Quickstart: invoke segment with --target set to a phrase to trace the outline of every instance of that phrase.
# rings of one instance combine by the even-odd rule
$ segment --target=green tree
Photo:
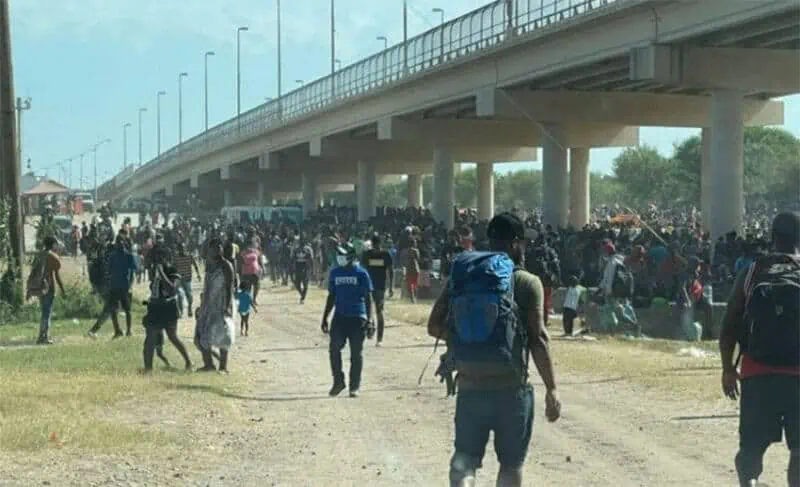
[[[673,160],[663,157],[654,147],[646,145],[626,149],[613,161],[613,168],[614,174],[628,198],[628,203],[638,205],[654,202],[661,204],[669,202],[675,202],[679,196],[677,189],[678,185],[674,177],[676,165]]]

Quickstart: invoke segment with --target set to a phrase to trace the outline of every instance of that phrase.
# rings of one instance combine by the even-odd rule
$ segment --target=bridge
[[[454,164],[461,162],[478,163],[478,213],[485,218],[494,213],[493,163],[535,160],[537,148],[542,147],[544,219],[547,224],[583,226],[589,219],[589,149],[637,145],[639,126],[702,127],[702,212],[714,238],[741,226],[743,206],[743,126],[783,124],[783,103],[771,99],[800,92],[800,8],[796,0],[520,0],[495,2],[342,69],[222,123],[173,148],[136,169],[119,174],[99,189],[101,199],[160,196],[178,202],[193,191],[209,204],[218,206],[270,201],[275,194],[301,192],[305,208],[317,208],[321,192],[357,188],[359,219],[367,219],[375,213],[376,183],[382,175],[407,174],[409,206],[422,205],[421,175],[434,174],[433,214],[451,228],[453,224]]]

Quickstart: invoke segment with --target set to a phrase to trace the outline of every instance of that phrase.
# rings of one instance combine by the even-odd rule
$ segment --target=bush
[[[99,296],[91,293],[90,289],[85,286],[76,284],[72,286],[65,286],[65,296],[58,292],[54,303],[53,314],[53,319],[61,320],[70,319],[93,319],[98,317],[102,310],[103,304]],[[15,307],[5,302],[0,302],[0,325],[15,325],[38,322],[40,318],[40,307],[38,299],[33,298],[24,303],[21,307]]]

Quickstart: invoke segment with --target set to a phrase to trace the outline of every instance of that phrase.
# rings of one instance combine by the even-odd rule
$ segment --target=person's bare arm
[[[449,311],[449,299],[447,282],[443,282],[443,289],[433,306],[428,321],[427,327],[430,335],[432,330],[443,330],[447,329],[447,324],[446,322]],[[447,338],[445,337],[437,337],[440,338]]]
[[[722,328],[719,341],[719,347],[721,358],[723,371],[735,371],[734,352],[737,341],[738,330],[743,326],[743,316],[745,309],[745,302],[744,283],[746,272],[742,272],[737,278],[727,304],[726,312],[723,319]]]
[[[543,289],[539,284],[539,292],[534,291],[533,298],[528,314],[528,326],[529,340],[528,344],[535,364],[545,386],[548,391],[556,389],[555,375],[550,354],[549,341],[549,336],[544,325],[544,312]]]
[[[65,294],[64,288],[59,269],[58,269],[54,272],[54,276],[57,283],[61,292],[62,296]]]

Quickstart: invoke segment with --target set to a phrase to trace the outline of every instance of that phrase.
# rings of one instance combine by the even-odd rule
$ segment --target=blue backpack
[[[527,380],[527,332],[520,322],[514,296],[514,277],[515,267],[513,262],[505,253],[477,252],[465,252],[458,255],[452,263],[448,290],[450,298],[449,328],[450,332],[450,347],[457,371],[466,372],[471,376],[493,376],[511,372],[517,374],[523,382]]]

